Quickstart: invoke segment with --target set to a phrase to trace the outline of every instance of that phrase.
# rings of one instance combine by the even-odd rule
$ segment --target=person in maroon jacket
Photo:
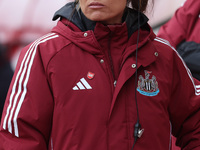
[[[200,1],[198,0],[187,0],[182,7],[181,7],[177,10],[172,18],[165,24],[161,27],[158,33],[158,36],[165,39],[169,41],[172,46],[175,47],[184,60],[191,71],[194,77],[200,80]]]
[[[0,150],[67,150],[171,150],[171,138],[173,134],[178,139],[177,143],[183,150],[200,150],[200,83],[192,77],[190,72],[177,52],[164,40],[156,37],[148,23],[147,17],[142,13],[146,8],[148,0],[137,1],[133,0],[81,0],[67,4],[55,13],[53,20],[60,19],[57,24],[49,34],[45,35],[24,48],[21,52],[14,76],[6,100],[0,127]]]

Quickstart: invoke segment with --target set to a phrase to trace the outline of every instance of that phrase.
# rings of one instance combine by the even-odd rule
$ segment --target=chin
[[[106,20],[103,15],[97,14],[92,15],[90,14],[91,15],[86,15],[87,18],[93,21],[102,21]]]

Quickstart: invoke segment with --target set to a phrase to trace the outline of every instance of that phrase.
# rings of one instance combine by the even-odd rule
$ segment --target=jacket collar
[[[74,43],[79,47],[88,52],[94,55],[103,56],[99,43],[98,43],[93,30],[97,27],[97,28],[102,27],[102,24],[98,22],[94,22],[88,19],[82,14],[80,8],[78,12],[75,8],[75,13],[74,13],[72,18],[71,16],[72,12],[74,8],[74,3],[68,3],[54,14],[53,20],[55,20],[61,17],[61,21],[59,21],[57,26],[52,31],[57,32]],[[147,23],[147,19],[142,13],[140,16],[141,23],[140,26],[140,35],[138,55],[138,60],[142,60],[137,62],[139,63],[142,62],[141,66],[146,66],[155,61],[155,57],[153,56],[156,49],[152,46],[146,50],[142,51],[140,51],[140,47],[144,47],[144,45],[155,38],[155,34],[153,32],[151,28]],[[127,46],[126,51],[124,51],[122,59],[122,62],[125,62],[127,58],[131,55],[134,55],[137,45],[136,46],[137,36],[137,30],[138,26],[137,21],[138,21],[137,16],[137,12],[131,9],[127,8],[124,17],[125,22],[123,23],[127,26],[128,30],[129,38]],[[86,35],[88,36],[83,36]]]

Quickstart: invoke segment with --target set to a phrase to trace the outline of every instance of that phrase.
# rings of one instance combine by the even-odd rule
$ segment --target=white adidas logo
[[[83,78],[82,79],[81,77],[80,82],[77,83],[76,86],[73,87],[73,90],[79,90],[92,89],[92,88],[87,81]]]

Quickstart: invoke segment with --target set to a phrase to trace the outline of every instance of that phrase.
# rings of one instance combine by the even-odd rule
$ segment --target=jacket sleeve
[[[26,47],[21,51],[14,75],[12,80],[10,86],[4,107],[1,123],[0,130],[0,150],[46,150],[48,147],[49,139],[50,135],[53,109],[53,98],[45,72],[46,66],[45,66],[40,53],[39,44],[43,44],[44,40],[39,42],[35,42]]]
[[[158,36],[169,41],[172,46],[176,48],[178,45],[180,43],[186,39],[186,37],[188,37],[193,29],[194,26],[197,18],[199,18],[200,10],[200,1],[198,0],[187,0],[182,7],[179,8],[175,13],[171,20],[169,21],[161,27],[158,33]]]
[[[184,62],[175,50],[174,53],[174,58],[173,67],[172,92],[171,99],[169,105],[169,113],[172,126],[172,131],[173,135],[177,138],[177,145],[181,147],[184,150],[199,150],[200,148],[200,82],[197,80],[192,78],[191,74],[189,70],[184,63]]]

